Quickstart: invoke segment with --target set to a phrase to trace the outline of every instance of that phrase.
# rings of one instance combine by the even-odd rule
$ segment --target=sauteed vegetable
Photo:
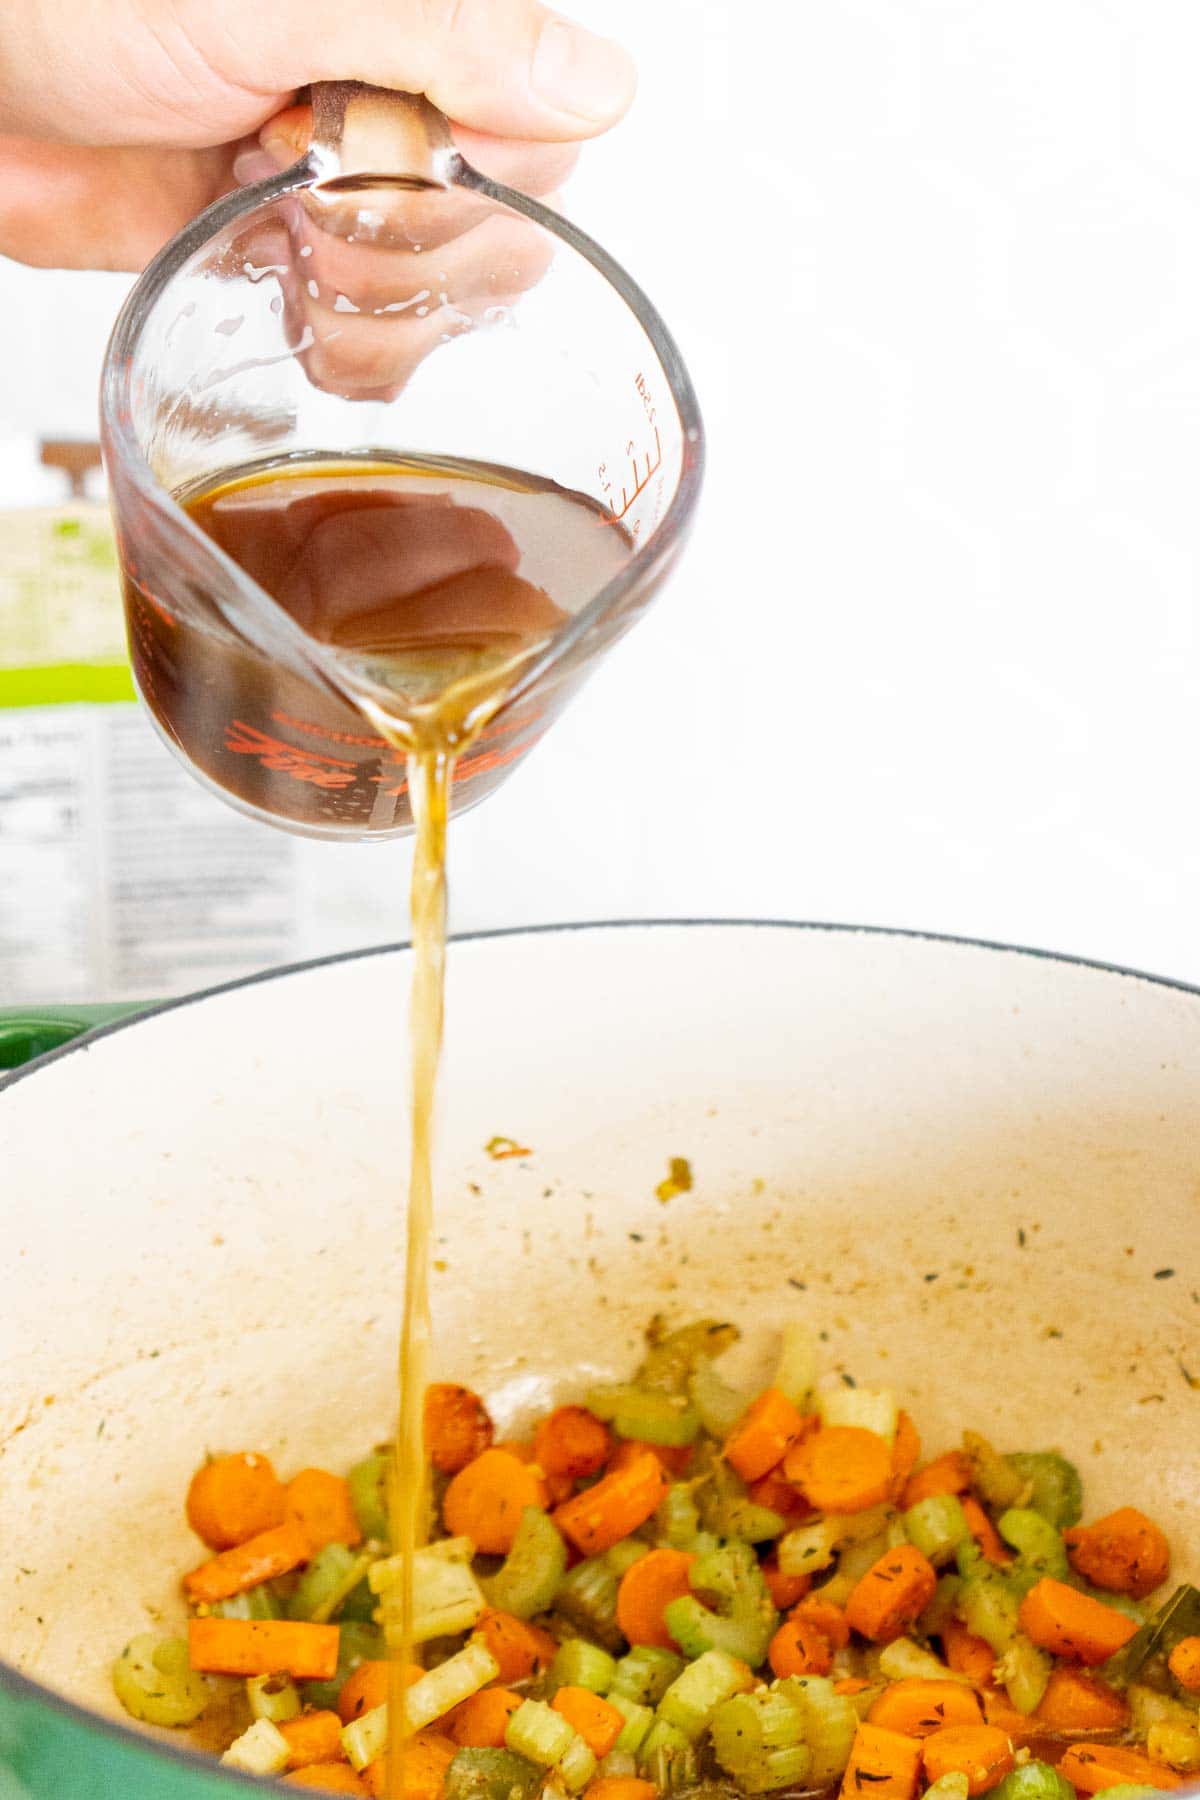
[[[656,1319],[635,1377],[553,1410],[526,1439],[499,1442],[484,1400],[461,1386],[434,1385],[425,1408],[440,1534],[415,1557],[415,1636],[423,1662],[401,1670],[408,1743],[403,1772],[409,1800],[531,1800],[543,1794],[613,1800],[839,1790],[844,1800],[1066,1799],[1105,1791],[1115,1800],[1177,1787],[1200,1770],[1200,1592],[1187,1585],[1156,1606],[1170,1572],[1169,1542],[1154,1521],[1132,1505],[1087,1520],[1078,1472],[1056,1449],[1003,1452],[969,1429],[958,1446],[923,1462],[918,1427],[887,1388],[818,1387],[815,1347],[805,1331],[789,1327],[772,1384],[755,1396],[735,1391],[716,1366],[737,1330],[707,1319],[670,1332]],[[223,1762],[256,1775],[338,1793],[381,1794],[389,1730],[387,1650],[398,1634],[400,1561],[387,1550],[386,1446],[342,1476],[310,1468],[283,1482],[264,1455],[215,1456],[191,1480],[186,1517],[212,1554],[183,1577],[188,1638],[134,1637],[113,1666],[116,1695],[137,1720],[186,1727],[219,1703],[230,1722]]]

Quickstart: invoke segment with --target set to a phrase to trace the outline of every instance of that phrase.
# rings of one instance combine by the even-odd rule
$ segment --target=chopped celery
[[[649,1347],[635,1378],[637,1387],[678,1394],[686,1390],[689,1377],[702,1359],[709,1360],[716,1358],[739,1339],[740,1333],[735,1325],[703,1318],[669,1332],[662,1331],[660,1321],[653,1322],[647,1335]]]
[[[580,1793],[589,1784],[596,1773],[597,1765],[595,1754],[581,1736],[576,1733],[570,1745],[556,1765],[556,1772],[570,1793]]]
[[[697,1772],[695,1752],[691,1743],[678,1728],[661,1719],[656,1719],[643,1744],[639,1759],[644,1772],[661,1793],[670,1793],[695,1781]]]
[[[960,1500],[954,1494],[938,1494],[920,1501],[903,1514],[902,1521],[908,1540],[936,1566],[945,1563],[953,1556],[959,1545],[971,1538],[970,1528]]]
[[[418,1645],[468,1630],[480,1620],[488,1604],[468,1562],[442,1553],[442,1543],[417,1550],[413,1557],[413,1599],[412,1642]],[[390,1644],[399,1643],[403,1591],[396,1566],[402,1559],[394,1557],[373,1566],[368,1577],[372,1587],[380,1596],[380,1618]],[[470,1540],[445,1540],[465,1543]]]
[[[607,1648],[615,1652],[623,1646],[624,1639],[616,1620],[618,1577],[602,1556],[583,1560],[563,1576],[555,1598],[555,1609],[577,1629],[597,1639]]]
[[[616,1674],[617,1664],[604,1650],[577,1637],[561,1644],[550,1665],[549,1676],[553,1687],[568,1686],[583,1687],[599,1695],[606,1695]]]
[[[264,1582],[235,1595],[210,1604],[208,1610],[212,1615],[246,1620],[264,1620],[281,1618],[285,1611],[269,1582]]]
[[[1025,1635],[1018,1631],[999,1658],[994,1677],[1004,1687],[1013,1706],[1021,1714],[1028,1715],[1035,1711],[1042,1699],[1048,1685],[1052,1666],[1050,1657],[1031,1642]]]
[[[630,1537],[620,1540],[611,1546],[603,1553],[602,1560],[619,1580],[633,1563],[649,1553],[650,1545],[639,1539]]]
[[[387,1484],[391,1453],[388,1448],[376,1451],[353,1467],[347,1477],[351,1501],[359,1527],[365,1538],[386,1541],[389,1535],[389,1525],[387,1508]]]
[[[731,1542],[693,1562],[688,1574],[693,1593],[669,1603],[663,1614],[667,1629],[688,1657],[696,1657],[709,1650],[722,1650],[756,1668],[764,1661],[770,1640],[779,1622],[755,1554],[746,1544]],[[709,1593],[725,1607],[722,1613],[713,1612],[696,1597],[697,1593]]]
[[[1026,1504],[1026,1499],[1030,1486],[1029,1478],[1021,1475],[1010,1458],[996,1451],[989,1441],[977,1433],[966,1430],[963,1434],[963,1450],[972,1471],[972,1486],[987,1506],[1002,1509]]]
[[[987,1572],[989,1566],[978,1558],[978,1563],[967,1575],[958,1599],[958,1615],[971,1632],[985,1641],[999,1657],[1003,1654],[1016,1634],[1019,1599],[1012,1587],[998,1574]]]
[[[614,1746],[614,1752],[636,1756],[654,1721],[654,1714],[651,1708],[610,1690],[606,1697],[609,1703],[620,1712],[625,1722],[624,1726]]]
[[[968,1800],[970,1785],[969,1777],[961,1771],[952,1770],[941,1776],[926,1789],[924,1800],[950,1800]]]
[[[824,1426],[853,1426],[869,1430],[891,1442],[895,1437],[898,1409],[894,1393],[889,1388],[841,1387],[817,1393],[816,1405]]]
[[[1168,1695],[1140,1683],[1132,1683],[1126,1691],[1126,1698],[1130,1708],[1131,1726],[1136,1737],[1144,1739],[1153,1725],[1172,1720],[1185,1723],[1194,1722],[1196,1718],[1195,1709]]]
[[[488,1605],[526,1620],[550,1607],[566,1569],[566,1544],[547,1513],[536,1507],[524,1507],[511,1548],[503,1564],[494,1576],[483,1579],[482,1586]]]
[[[783,1785],[802,1782],[810,1770],[813,1756],[804,1741],[805,1707],[786,1688],[778,1687],[731,1698],[717,1709],[712,1721],[712,1741],[717,1760],[745,1792],[758,1793]]]
[[[410,1732],[423,1729],[491,1681],[499,1674],[499,1663],[482,1642],[472,1640],[462,1649],[412,1683],[406,1690],[404,1698],[405,1724]],[[362,1769],[386,1750],[388,1738],[388,1709],[385,1703],[353,1720],[344,1727],[340,1738],[346,1755],[356,1770]]]
[[[1002,1513],[997,1521],[997,1529],[1004,1541],[1017,1551],[1025,1568],[1036,1571],[1039,1579],[1044,1575],[1063,1580],[1070,1574],[1066,1551],[1059,1531],[1042,1513],[1032,1508],[1010,1508]]]
[[[835,1693],[833,1683],[825,1677],[805,1676],[791,1678],[775,1684],[776,1690],[784,1690],[802,1706],[804,1720],[804,1739],[813,1756],[807,1780],[812,1788],[825,1788],[840,1778],[847,1764],[858,1723],[858,1714],[846,1696]]]
[[[692,1402],[700,1418],[703,1429],[722,1442],[730,1433],[750,1403],[750,1397],[727,1384],[717,1372],[712,1362],[705,1356],[697,1361],[689,1380],[688,1389]]]
[[[789,1321],[783,1326],[781,1352],[773,1383],[798,1407],[805,1407],[811,1400],[816,1384],[818,1360],[816,1339],[809,1328],[797,1321]]]
[[[914,1679],[954,1680],[970,1685],[968,1677],[956,1674],[941,1660],[909,1638],[899,1637],[883,1647],[878,1654],[878,1669],[890,1681]]]
[[[543,1701],[527,1699],[510,1715],[505,1733],[506,1747],[543,1768],[553,1767],[570,1747],[576,1733],[567,1720]]]
[[[1071,1783],[1049,1764],[1038,1760],[1031,1760],[1014,1768],[993,1791],[994,1800],[1075,1800],[1075,1791]]]
[[[611,1423],[616,1435],[666,1447],[683,1447],[693,1443],[700,1430],[699,1415],[687,1396],[624,1384],[590,1390],[586,1400],[587,1408],[599,1418]]]
[[[644,1706],[656,1706],[663,1694],[684,1668],[684,1658],[671,1651],[652,1646],[635,1646],[617,1662],[608,1697],[612,1702],[622,1697]]]
[[[1193,1718],[1186,1721],[1172,1719],[1159,1721],[1150,1727],[1146,1742],[1147,1753],[1154,1761],[1165,1764],[1177,1773],[1187,1776],[1200,1772],[1200,1729]]]
[[[372,1560],[369,1555],[357,1555],[343,1544],[332,1542],[316,1552],[302,1574],[287,1604],[288,1619],[326,1623],[368,1573]]]
[[[1104,1790],[1104,1800],[1161,1800],[1162,1790],[1154,1787],[1127,1783],[1120,1783]]]
[[[277,1726],[298,1716],[301,1711],[301,1701],[297,1686],[284,1672],[251,1677],[246,1680],[246,1693],[252,1716],[257,1719],[266,1719]]]
[[[276,1726],[265,1718],[258,1718],[231,1744],[221,1757],[222,1765],[255,1776],[265,1778],[280,1774],[287,1767],[290,1756],[289,1745]]]
[[[893,1545],[887,1528],[883,1532],[868,1540],[851,1543],[839,1553],[835,1573],[821,1588],[822,1596],[836,1605],[844,1605],[859,1581]]]
[[[637,1771],[636,1756],[626,1751],[614,1749],[601,1759],[598,1765],[598,1773],[601,1777],[608,1778],[624,1779],[636,1777]]]
[[[689,1741],[694,1742],[704,1730],[717,1707],[752,1684],[753,1677],[743,1663],[720,1650],[714,1649],[705,1652],[685,1668],[665,1692],[658,1706],[658,1717],[680,1730]]]
[[[916,1628],[920,1636],[940,1636],[947,1622],[956,1617],[958,1600],[963,1585],[961,1577],[956,1573],[945,1573],[940,1576],[932,1599],[917,1621]]]
[[[1076,1467],[1057,1451],[1012,1452],[1007,1459],[1024,1482],[1030,1484],[1030,1494],[1025,1504],[1042,1515],[1053,1525],[1061,1530],[1077,1523],[1082,1514],[1082,1483]]]
[[[442,1792],[443,1800],[530,1800],[543,1779],[542,1770],[535,1764],[507,1749],[491,1748],[463,1748],[458,1751],[447,1768]]]
[[[795,1575],[815,1573],[833,1562],[838,1551],[852,1544],[869,1540],[886,1530],[891,1513],[888,1507],[880,1506],[861,1513],[841,1516],[830,1515],[811,1524],[795,1528],[780,1539],[778,1546],[779,1567],[784,1574]]]
[[[335,1709],[341,1687],[350,1674],[365,1660],[383,1660],[387,1654],[386,1642],[381,1631],[373,1625],[352,1622],[342,1623],[339,1630],[338,1664],[334,1677],[328,1681],[311,1681],[303,1684],[302,1691],[306,1704],[316,1709]]]
[[[745,1543],[756,1543],[775,1538],[784,1530],[784,1518],[772,1509],[760,1506],[748,1498],[745,1486],[732,1467],[719,1456],[710,1455],[707,1460],[700,1458],[700,1478],[694,1486],[702,1525],[721,1538],[735,1538]]]
[[[130,1716],[153,1725],[177,1727],[192,1723],[208,1705],[213,1695],[204,1677],[190,1668],[187,1643],[181,1638],[160,1638],[153,1633],[143,1633],[130,1640],[112,1667],[112,1684],[117,1697]]]
[[[426,1559],[466,1565],[471,1563],[476,1549],[470,1537],[460,1536],[440,1539],[424,1546],[415,1554]],[[404,1567],[404,1558],[401,1553],[374,1560],[369,1575],[370,1587],[379,1595],[401,1580]]]
[[[691,1483],[672,1483],[655,1513],[655,1533],[661,1543],[677,1548],[682,1548],[690,1544],[700,1529],[700,1516]]]

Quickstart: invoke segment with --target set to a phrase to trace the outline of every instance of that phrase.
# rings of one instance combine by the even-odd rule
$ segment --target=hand
[[[287,160],[287,135],[269,126],[309,82],[346,77],[427,94],[454,122],[454,136],[467,159],[484,172],[537,196],[554,192],[573,166],[577,143],[615,124],[631,102],[633,67],[622,48],[530,0],[285,0],[59,0],[3,0],[0,10],[0,254],[41,266],[139,269],[169,236],[221,193]]]

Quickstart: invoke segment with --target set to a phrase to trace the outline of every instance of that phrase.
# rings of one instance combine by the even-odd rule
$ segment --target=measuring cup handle
[[[422,95],[381,88],[357,81],[345,80],[313,84],[313,126],[310,156],[322,181],[370,175],[447,187],[457,156],[446,117]]]

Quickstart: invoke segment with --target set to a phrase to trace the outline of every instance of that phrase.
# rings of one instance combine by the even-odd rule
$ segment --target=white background
[[[657,606],[506,788],[455,828],[453,851],[457,927],[620,915],[768,915],[900,924],[1043,945],[1200,980],[1197,548],[1200,541],[1200,8],[1172,0],[579,0],[575,13],[629,41],[642,63],[641,96],[627,124],[588,153],[567,207],[640,278],[675,329],[698,384],[710,434],[710,476],[692,549]],[[91,434],[99,354],[124,282],[0,267],[0,316],[20,344],[0,392],[0,490],[12,498],[32,433]],[[329,853],[371,861],[402,851],[336,850]]]

